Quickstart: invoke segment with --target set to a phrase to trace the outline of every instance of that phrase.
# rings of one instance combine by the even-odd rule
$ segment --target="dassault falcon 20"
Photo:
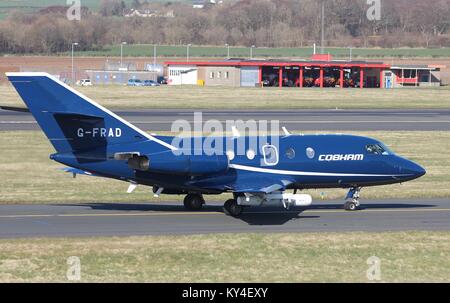
[[[206,203],[203,196],[230,192],[234,197],[224,203],[224,212],[233,216],[239,216],[244,207],[270,205],[308,207],[312,201],[311,195],[297,194],[298,190],[314,188],[349,188],[344,206],[345,210],[356,210],[359,206],[360,191],[362,187],[375,186],[404,182],[415,179],[425,174],[425,170],[415,163],[395,154],[379,141],[366,137],[346,135],[292,135],[287,131],[282,135],[270,136],[255,150],[247,150],[243,153],[236,150],[224,150],[237,136],[224,136],[218,139],[225,143],[206,152],[198,153],[190,143],[185,147],[173,146],[174,137],[152,135],[138,128],[46,73],[6,73],[9,79],[56,150],[49,158],[67,166],[65,170],[72,173],[117,179],[130,183],[129,193],[138,185],[152,186],[154,194],[185,195],[184,204],[188,210],[198,210]],[[191,137],[192,140],[210,140],[205,137]],[[252,136],[243,136],[246,143],[252,140]]]

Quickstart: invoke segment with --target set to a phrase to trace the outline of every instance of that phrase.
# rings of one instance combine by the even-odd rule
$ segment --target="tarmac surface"
[[[309,131],[310,130],[326,130],[331,131],[335,130],[348,131],[394,130],[439,131],[445,131],[450,130],[450,109],[420,110],[332,110],[269,110],[265,111],[229,110],[214,111],[208,110],[197,110],[202,113],[203,121],[214,119],[223,122],[227,120],[279,120],[280,128],[284,126],[288,129]],[[172,122],[182,119],[192,123],[194,118],[194,111],[184,110],[119,110],[114,112],[143,130],[160,131],[170,131]],[[30,114],[0,110],[0,131],[29,130],[38,130],[39,126]]]
[[[222,203],[212,202],[205,206],[203,210],[195,212],[186,211],[180,203],[169,202],[128,204],[108,203],[55,204],[49,205],[0,205],[0,238],[51,237],[129,236],[146,235],[195,234],[259,232],[334,232],[357,231],[401,231],[424,230],[450,231],[450,199],[410,200],[382,200],[362,201],[361,210],[350,212],[343,210],[342,201],[315,201],[312,206],[306,209],[291,209],[255,207],[245,209],[241,217],[235,218],[225,215],[222,210]]]
[[[135,204],[97,203],[39,205],[0,205],[0,238],[49,237],[118,236],[176,234],[193,234],[255,232],[298,232],[379,231],[438,230],[450,231],[450,199],[427,199],[362,201],[362,209],[355,212],[343,211],[342,201],[322,202],[318,201],[306,210],[294,209],[287,211],[277,208],[247,208],[239,219],[224,215],[222,211],[222,203],[210,203],[201,212],[186,212],[180,203],[163,202],[155,204],[139,203]],[[450,131],[450,109],[437,110],[313,110],[263,111],[202,111],[203,120],[216,119],[223,122],[227,120],[280,120],[280,126],[293,130],[339,130],[364,131],[377,130]],[[183,119],[192,123],[195,111],[179,110],[120,110],[115,112],[141,129],[155,131],[170,131],[172,121]],[[21,113],[0,110],[0,131],[38,130],[39,126],[29,113]]]

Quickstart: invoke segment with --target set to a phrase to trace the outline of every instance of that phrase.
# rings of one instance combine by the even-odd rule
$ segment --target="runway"
[[[215,119],[224,123],[227,120],[280,120],[280,127],[284,126],[292,130],[317,130],[366,131],[377,130],[446,131],[450,130],[450,109],[422,110],[339,110],[332,109],[328,110],[269,110],[265,111],[231,110],[216,111],[208,110],[197,110],[203,114],[203,121]],[[188,110],[117,110],[117,114],[142,129],[154,131],[170,131],[172,122],[182,119],[192,123],[194,118],[194,111]],[[35,130],[40,129],[31,114],[0,110],[0,131]]]
[[[195,212],[186,211],[179,203],[162,202],[151,204],[142,203],[134,204],[96,203],[39,205],[0,205],[0,238],[49,237],[131,236],[144,235],[200,234],[221,233],[266,232],[333,232],[356,231],[395,231],[428,230],[450,231],[450,199],[416,200],[386,200],[362,201],[362,209],[355,212],[347,212],[342,209],[342,201],[317,201],[307,209],[292,209],[288,211],[277,208],[247,208],[239,219],[223,215],[222,204],[217,202],[209,204],[201,211]]]
[[[210,203],[201,212],[188,212],[179,204],[164,202],[153,204],[142,203],[134,204],[98,203],[39,205],[0,205],[0,238],[112,236],[190,234],[252,232],[312,232],[377,231],[440,230],[450,231],[450,199],[438,199],[434,200],[396,200],[362,201],[362,210],[355,212],[347,212],[342,209],[342,201],[322,202],[318,201],[305,211],[301,209],[286,211],[270,208],[248,208],[239,219],[223,215],[221,203]],[[450,109],[448,110],[342,110],[236,111],[202,111],[203,121],[214,119],[224,122],[226,120],[280,120],[280,125],[296,131],[321,130],[349,130],[353,131],[388,130],[446,131],[450,130]],[[157,132],[170,130],[172,121],[182,119],[193,122],[193,111],[181,110],[120,110],[115,112],[140,128]],[[0,131],[39,130],[38,125],[30,114],[5,111],[0,110]]]

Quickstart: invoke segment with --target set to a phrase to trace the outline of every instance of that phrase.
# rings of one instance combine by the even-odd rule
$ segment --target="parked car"
[[[162,85],[167,85],[168,83],[167,79],[165,77],[161,77],[158,79],[158,83]]]
[[[144,86],[159,86],[161,85],[153,80],[145,80],[144,82]]]
[[[129,79],[127,85],[128,86],[144,86],[144,83],[139,79]]]
[[[90,79],[82,79],[76,82],[78,83],[75,83],[79,86],[93,86],[93,85]]]

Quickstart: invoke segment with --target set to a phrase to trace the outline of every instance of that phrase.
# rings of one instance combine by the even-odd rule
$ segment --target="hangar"
[[[166,62],[168,79],[169,84],[173,85],[182,84],[197,84],[209,86],[215,86],[253,87],[258,86],[283,87],[354,87],[367,88],[384,87],[384,77],[390,66],[380,62],[350,61],[332,61],[328,55],[316,55],[311,61],[301,60],[255,60],[233,59],[221,61],[170,62]]]
[[[280,60],[274,59],[260,60],[231,59],[219,61],[203,61],[181,62],[172,61],[166,62],[168,82],[170,85],[193,84],[212,86],[252,87],[302,87],[381,88],[391,88],[412,85],[418,86],[429,85],[437,86],[441,85],[440,76],[440,70],[442,66],[392,66],[386,63],[378,62],[333,60],[330,55],[314,55],[311,60]]]

